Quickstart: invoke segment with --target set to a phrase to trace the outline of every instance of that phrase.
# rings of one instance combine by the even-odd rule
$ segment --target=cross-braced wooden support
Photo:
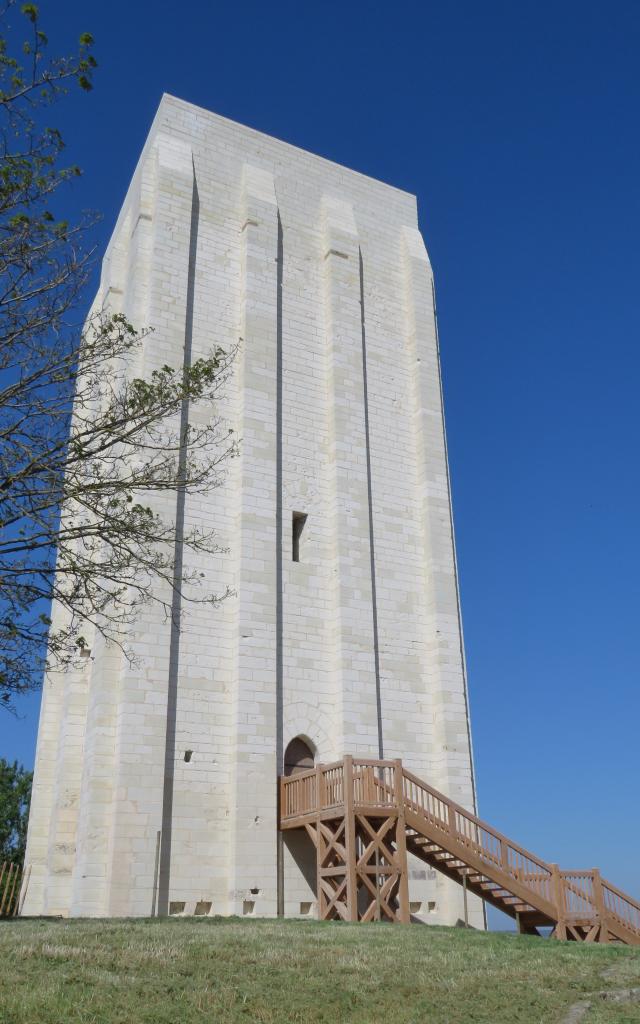
[[[369,921],[382,920],[404,923],[409,922],[406,850],[402,841],[398,842],[398,815],[376,817],[353,812],[348,816],[308,823],[305,827],[316,848],[318,908],[319,920]],[[404,825],[399,829],[403,836]]]
[[[345,758],[344,812],[334,817],[319,817],[313,822],[306,822],[305,827],[316,848],[318,915],[320,920],[340,919],[350,921],[387,920],[409,924],[408,879],[404,816],[397,807],[373,808],[353,804],[354,780],[352,758]]]
[[[608,930],[601,922],[590,926],[589,924],[569,924],[565,921],[561,921],[556,925],[551,934],[551,937],[566,941],[570,941],[608,943],[610,940],[610,935]]]

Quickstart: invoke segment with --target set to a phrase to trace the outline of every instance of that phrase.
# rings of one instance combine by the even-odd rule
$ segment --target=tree
[[[0,863],[8,861],[21,865],[24,859],[32,779],[32,773],[27,771],[16,762],[10,763],[0,757]]]
[[[235,355],[217,347],[188,367],[165,366],[143,379],[132,376],[133,358],[149,331],[135,329],[123,315],[94,314],[83,327],[79,312],[95,255],[86,241],[92,218],[70,224],[55,213],[64,186],[80,170],[62,163],[64,143],[58,130],[40,127],[43,110],[62,98],[72,85],[89,92],[96,66],[91,35],[82,34],[76,56],[46,60],[46,40],[36,5],[26,4],[18,11],[11,0],[0,15],[0,104],[2,157],[0,171],[0,703],[12,708],[14,696],[39,684],[46,658],[56,668],[70,665],[86,645],[83,633],[89,623],[109,642],[119,644],[127,654],[127,631],[143,603],[158,599],[169,609],[168,591],[176,587],[190,600],[216,602],[223,596],[193,590],[201,574],[194,571],[174,580],[174,524],[153,510],[153,491],[202,492],[223,482],[225,461],[237,452],[234,436],[215,412]],[[11,14],[24,18],[31,37],[23,43],[20,59],[10,54],[6,38]],[[183,535],[184,546],[200,553],[217,550],[214,534],[191,529]],[[184,410],[194,403],[206,403],[210,410],[205,427],[185,426]],[[52,626],[49,610],[52,599],[59,609]]]

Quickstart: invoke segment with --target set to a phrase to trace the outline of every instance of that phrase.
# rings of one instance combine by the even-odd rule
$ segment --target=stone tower
[[[166,496],[166,517],[215,528],[227,553],[202,559],[206,587],[235,592],[218,607],[183,606],[181,629],[173,631],[155,605],[144,610],[132,636],[136,665],[94,637],[84,669],[49,675],[44,684],[27,855],[32,870],[24,912],[92,916],[192,913],[276,915],[314,914],[314,880],[303,839],[287,840],[278,857],[276,778],[284,764],[328,762],[349,754],[402,759],[407,767],[473,811],[475,802],[431,266],[418,226],[414,196],[176,99],[163,97],[105,256],[97,305],[123,311],[137,326],[154,326],[143,355],[143,371],[208,354],[213,345],[240,346],[224,412],[242,440],[224,487],[188,499],[177,515],[176,494]],[[461,891],[417,861],[410,865],[411,912],[425,920],[450,924],[461,916]]]

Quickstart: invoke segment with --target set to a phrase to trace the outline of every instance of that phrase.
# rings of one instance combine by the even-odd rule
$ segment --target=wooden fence
[[[24,876],[22,866],[5,860],[0,866],[0,917],[16,917],[21,909],[29,878],[30,871]]]

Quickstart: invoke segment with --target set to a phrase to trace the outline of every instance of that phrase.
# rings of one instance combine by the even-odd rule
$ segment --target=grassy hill
[[[443,1024],[561,1022],[572,1005],[589,998],[587,994],[640,986],[640,948],[589,946],[501,934],[418,926],[320,924],[312,922],[222,919],[171,919],[134,921],[26,920],[0,921],[0,1021],[4,1024],[173,1024],[257,1022],[261,1024]],[[583,1024],[639,1024],[640,1002],[613,1003],[595,996]]]

